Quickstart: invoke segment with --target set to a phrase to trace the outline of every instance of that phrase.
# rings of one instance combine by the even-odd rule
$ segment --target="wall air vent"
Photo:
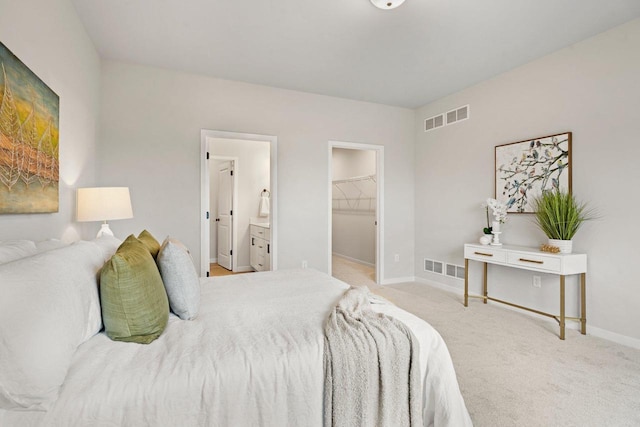
[[[446,124],[449,125],[469,118],[469,104],[450,111],[446,113]]]
[[[444,126],[444,114],[442,114],[429,118],[425,120],[425,132],[433,130],[440,127]]]
[[[449,276],[455,277],[456,275],[456,266],[452,264],[446,264],[446,275]]]
[[[457,108],[446,113],[442,113],[438,115],[425,119],[425,132],[431,131],[444,126],[449,125],[465,120],[469,118],[470,110],[470,105],[466,105],[461,107]]]
[[[464,267],[452,264],[446,264],[446,275],[451,277],[460,279],[464,279],[465,275],[465,271]]]
[[[442,262],[434,261],[434,273],[443,274],[443,264]]]
[[[433,272],[439,274],[443,274],[444,269],[444,265],[442,262],[433,260],[425,259],[424,260],[424,271],[428,271]]]

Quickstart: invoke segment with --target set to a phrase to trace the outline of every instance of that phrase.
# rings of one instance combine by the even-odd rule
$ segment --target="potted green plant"
[[[552,190],[543,191],[542,194],[534,198],[533,205],[535,208],[535,220],[537,224],[549,239],[549,245],[560,248],[560,253],[572,253],[572,240],[575,234],[585,221],[593,219],[592,212],[587,209],[586,203],[578,202],[573,195],[567,192],[556,189]]]

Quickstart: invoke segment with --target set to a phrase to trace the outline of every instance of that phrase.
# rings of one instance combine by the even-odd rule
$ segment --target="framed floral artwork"
[[[495,198],[506,205],[508,213],[534,213],[532,202],[535,197],[544,191],[557,188],[566,191],[571,192],[571,150],[572,132],[564,133],[496,146],[495,151]]]

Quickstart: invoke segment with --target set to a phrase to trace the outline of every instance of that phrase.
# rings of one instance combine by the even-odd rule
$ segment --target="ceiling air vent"
[[[425,120],[425,132],[427,132],[443,126],[444,126],[444,116],[445,115],[442,114],[429,118]]]
[[[469,118],[469,105],[466,105],[450,111],[446,113],[446,124],[449,125]]]

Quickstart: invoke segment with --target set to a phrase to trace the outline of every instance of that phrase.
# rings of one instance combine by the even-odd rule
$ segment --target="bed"
[[[46,410],[0,409],[0,426],[169,426],[323,426],[323,327],[329,312],[349,286],[313,269],[300,269],[201,279],[201,304],[198,317],[187,322],[171,314],[165,332],[149,345],[112,341],[101,331],[77,347],[73,354],[58,396]],[[374,310],[393,316],[408,326],[419,342],[424,425],[459,426],[471,425],[458,385],[449,353],[440,335],[425,322],[391,304],[374,304]]]

